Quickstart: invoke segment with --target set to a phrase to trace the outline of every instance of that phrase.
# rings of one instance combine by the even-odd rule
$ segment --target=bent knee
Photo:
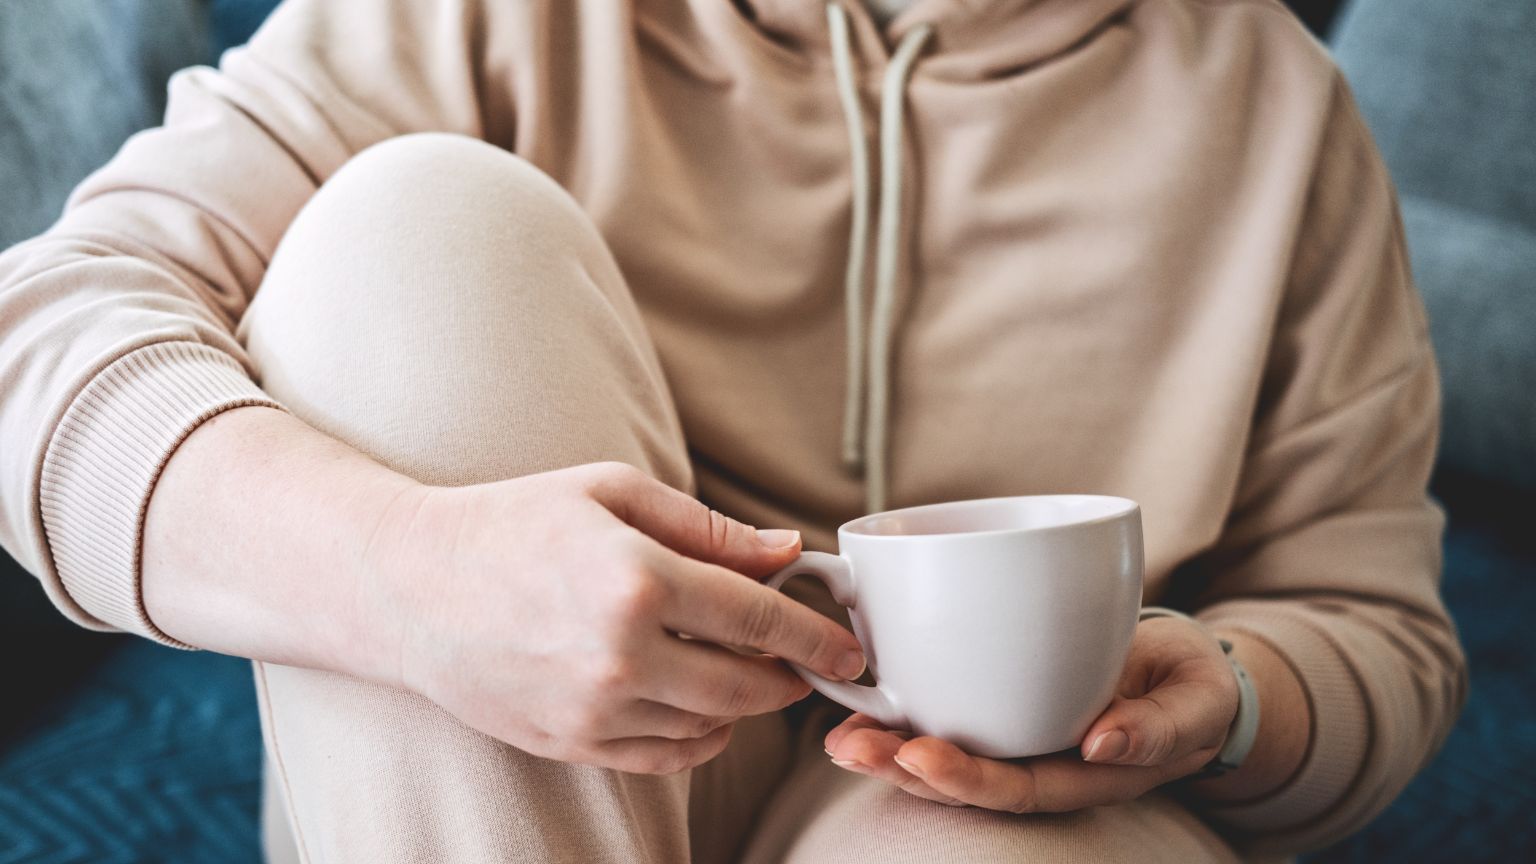
[[[462,230],[465,225],[478,224],[492,230],[513,226],[525,236],[529,231],[592,234],[597,232],[577,203],[556,180],[520,156],[479,139],[452,133],[429,132],[408,134],[384,140],[357,153],[323,184],[310,209],[326,209],[333,204],[352,212],[370,212],[380,218],[426,226],[436,223],[445,230]]]
[[[568,262],[603,255],[606,248],[597,227],[575,201],[556,181],[525,159],[475,138],[443,133],[417,133],[389,139],[362,150],[327,179],[286,231],[257,299],[256,307],[303,302],[313,312],[328,302],[343,310],[357,301],[362,287],[378,303],[418,300],[425,285],[436,303],[454,291],[455,306],[518,303],[570,280],[556,277],[572,269]]]

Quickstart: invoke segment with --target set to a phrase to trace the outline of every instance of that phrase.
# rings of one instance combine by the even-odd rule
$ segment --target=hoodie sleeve
[[[1288,852],[1325,845],[1361,827],[1390,803],[1435,752],[1449,732],[1467,693],[1467,669],[1453,624],[1439,594],[1443,514],[1426,493],[1438,434],[1439,390],[1423,307],[1412,282],[1395,191],[1345,82],[1337,74],[1315,171],[1261,391],[1258,414],[1229,523],[1219,547],[1195,566],[1206,588],[1196,604],[1199,618],[1212,627],[1241,630],[1266,641],[1290,662],[1303,684],[1314,720],[1304,762],[1288,783],[1260,799],[1205,810],[1250,851]]]
[[[377,141],[412,131],[446,131],[482,137],[477,71],[478,4],[471,1],[290,0],[278,9],[248,47],[227,52],[219,69],[192,68],[174,76],[164,126],[132,137],[113,160],[74,191],[60,220],[46,234],[0,254],[0,544],[43,582],[53,602],[70,618],[88,628],[129,630],[174,645],[146,616],[140,593],[139,557],[142,523],[153,485],[175,448],[200,422],[232,406],[277,405],[254,384],[251,364],[233,333],[286,227],[322,182],[355,153]]]

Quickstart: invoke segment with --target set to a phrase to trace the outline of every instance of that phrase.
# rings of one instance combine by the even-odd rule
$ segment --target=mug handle
[[[790,667],[816,690],[842,705],[871,717],[888,727],[905,728],[909,723],[884,691],[877,686],[869,686],[826,678],[798,664],[789,663]],[[827,586],[836,602],[852,610],[855,602],[854,577],[848,560],[839,555],[817,552],[804,552],[796,561],[775,573],[764,582],[765,586],[778,591],[791,578],[798,575],[812,575]]]

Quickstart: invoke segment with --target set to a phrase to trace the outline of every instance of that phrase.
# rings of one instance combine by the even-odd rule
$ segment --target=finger
[[[787,596],[722,568],[674,556],[672,561],[653,565],[653,572],[664,575],[672,595],[662,614],[662,624],[670,629],[725,645],[749,647],[797,663],[832,679],[853,680],[863,673],[864,657],[855,636],[839,624]]]
[[[911,733],[901,730],[889,730],[877,720],[861,713],[854,713],[828,732],[824,739],[824,748],[828,755],[834,755],[839,741],[850,732],[863,728],[885,731],[903,740],[911,738]]]
[[[624,738],[603,743],[585,758],[580,761],[630,773],[665,775],[692,768],[711,760],[727,747],[734,727],[727,724],[700,738],[681,741],[655,737]]]
[[[637,682],[640,691],[653,700],[693,713],[713,716],[740,717],[777,711],[806,697],[812,689],[778,660],[763,655],[742,655],[708,642],[688,641],[669,636],[659,647],[659,662],[648,668],[656,670],[653,675]]]
[[[1080,761],[1075,754],[1056,754],[1009,763],[970,755],[952,744],[933,737],[919,737],[903,745],[894,759],[936,792],[979,807],[1011,813],[1066,812],[1092,806],[1130,801],[1171,778],[1163,768],[1096,765]]]
[[[903,768],[896,760],[896,755],[906,741],[891,731],[858,723],[841,737],[831,755],[833,764],[841,768],[870,776],[898,787],[911,794],[951,806],[965,803],[934,789],[921,779]]]
[[[672,488],[637,469],[620,463],[601,463],[588,467],[591,478],[590,492],[595,499],[621,520],[681,555],[722,566],[737,573],[760,578],[791,563],[800,552],[799,532],[780,530],[757,530],[707,507],[687,494]]]
[[[689,740],[704,737],[719,728],[734,722],[739,718],[697,713],[659,702],[641,699],[624,706],[608,726],[608,733],[612,738],[651,737],[679,740]]]

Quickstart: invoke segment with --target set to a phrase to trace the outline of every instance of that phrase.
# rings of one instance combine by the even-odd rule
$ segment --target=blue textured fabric
[[[1536,493],[1536,218],[1536,3],[1531,0],[1356,0],[1344,11],[1334,35],[1335,50],[1402,195],[1416,276],[1427,305],[1447,398],[1440,463],[1499,482],[1512,482]]]
[[[1440,451],[1440,465],[1476,474],[1492,482],[1515,484],[1536,495],[1536,231],[1516,222],[1426,198],[1404,196],[1403,211],[1414,272],[1425,298],[1444,387],[1444,418]],[[1536,136],[1536,92],[1531,95],[1532,136]],[[1531,33],[1533,62],[1536,66],[1536,28]]]
[[[257,813],[260,789],[261,741],[250,663],[209,653],[182,652],[127,637],[109,637],[123,644],[64,696],[34,713],[27,730],[0,750],[0,864],[105,864],[164,861],[186,864],[254,864],[260,860]]]
[[[1354,0],[1343,12],[1332,37],[1335,51],[1400,188],[1405,192],[1536,228],[1536,109],[1536,3],[1526,0]]]
[[[278,0],[212,0],[212,20],[215,45],[219,51],[245,43],[270,13],[278,4]]]

